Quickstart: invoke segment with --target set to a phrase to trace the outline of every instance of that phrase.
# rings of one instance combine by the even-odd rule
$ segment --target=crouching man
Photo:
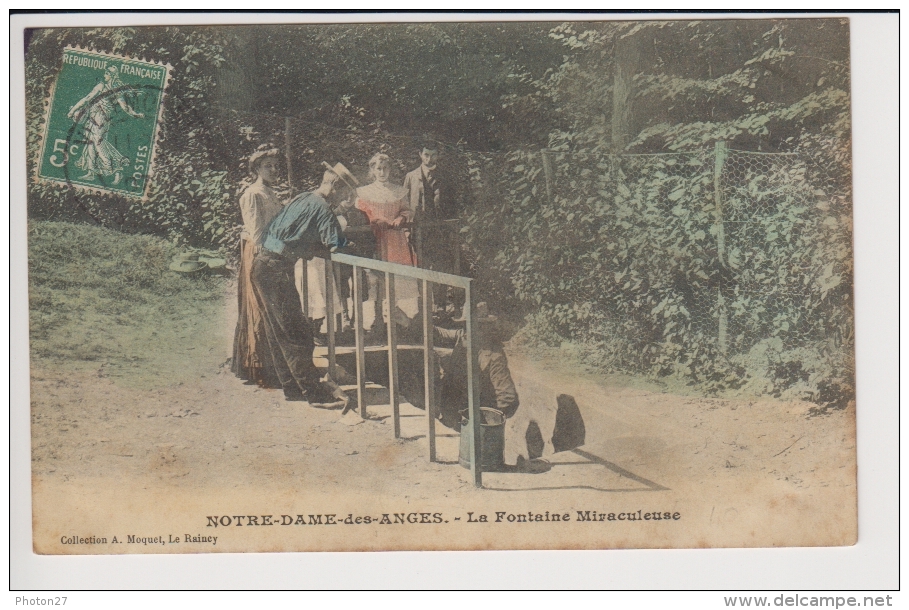
[[[519,397],[509,369],[507,360],[497,327],[497,317],[489,314],[487,304],[482,302],[476,305],[473,320],[475,324],[474,337],[478,344],[478,361],[480,372],[479,407],[496,409],[509,418],[513,417],[519,406]],[[463,329],[447,329],[434,327],[434,345],[441,347],[452,347],[452,354],[440,359],[442,377],[441,382],[440,418],[443,425],[460,431],[461,421],[467,418],[468,401],[467,394],[467,365],[466,334]],[[454,321],[465,322],[463,317]]]
[[[287,400],[306,400],[313,406],[346,406],[348,399],[332,381],[321,382],[319,372],[313,361],[314,340],[312,327],[304,317],[295,284],[294,267],[297,259],[307,260],[315,256],[329,257],[331,253],[350,244],[343,236],[341,227],[331,207],[352,196],[358,183],[344,165],[339,163],[333,167],[328,165],[318,189],[299,195],[282,209],[269,225],[261,250],[254,260],[251,273],[251,282],[264,319],[268,349]]]

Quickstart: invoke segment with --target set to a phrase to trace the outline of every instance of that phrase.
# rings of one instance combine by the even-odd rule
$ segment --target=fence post
[[[725,268],[727,264],[725,249],[725,237],[723,217],[722,172],[728,153],[726,141],[716,141],[714,153],[715,159],[714,176],[715,221],[717,242],[717,253],[720,264]],[[718,344],[721,354],[725,355],[728,349],[727,328],[728,323],[726,306],[722,290],[722,281],[717,289],[717,300],[719,316],[718,327]]]
[[[287,179],[288,185],[292,190],[294,186],[291,156],[291,120],[289,117],[285,117],[285,153],[287,169]]]

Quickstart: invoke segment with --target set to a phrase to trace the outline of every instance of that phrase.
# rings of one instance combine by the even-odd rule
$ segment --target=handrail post
[[[481,440],[480,433],[482,424],[479,402],[479,382],[478,347],[473,318],[474,297],[471,284],[467,284],[464,307],[466,323],[465,327],[467,355],[469,431],[470,437],[469,449],[471,472],[476,487],[482,487]]]
[[[327,334],[328,362],[328,373],[332,380],[336,379],[335,321],[334,302],[334,277],[333,268],[334,262],[329,258],[325,258],[325,288],[324,292],[325,302]],[[318,333],[318,328],[313,331]]]
[[[400,423],[400,410],[398,394],[399,383],[398,374],[398,362],[396,328],[396,324],[390,322],[387,326],[388,342],[389,388],[389,399],[391,403],[393,416],[394,432],[395,438],[400,438],[401,434]],[[386,302],[391,303],[396,303],[395,286],[395,278],[394,274],[385,272]]]
[[[353,297],[356,320],[355,333],[356,368],[357,386],[357,397],[360,416],[365,418],[367,414],[365,395],[365,341],[363,327],[363,311],[361,295],[361,281],[359,269],[358,265],[353,265]]]
[[[467,326],[465,345],[468,353],[468,408],[471,423],[466,433],[470,435],[470,449],[471,469],[476,486],[482,486],[480,455],[479,365],[477,360],[478,344],[471,315],[474,297],[471,292],[472,279],[448,273],[334,252],[331,257],[333,262],[352,265],[354,269],[354,300],[358,320],[355,329],[357,356],[358,395],[362,417],[366,415],[365,401],[362,396],[365,392],[365,365],[364,350],[365,342],[362,322],[361,281],[359,269],[367,269],[388,275],[385,291],[389,306],[389,342],[390,392],[395,413],[398,406],[397,344],[395,320],[396,303],[394,280],[397,275],[418,281],[422,299],[424,364],[428,437],[431,462],[436,460],[435,424],[436,404],[435,392],[437,365],[433,342],[434,331],[433,318],[432,285],[437,284],[456,287],[466,292]],[[396,425],[396,434],[401,432]]]
[[[421,280],[423,307],[424,381],[426,414],[428,431],[427,436],[429,444],[429,460],[433,463],[436,459],[436,447],[434,401],[435,363],[433,343],[432,295],[431,282],[425,280]],[[391,308],[395,304],[390,304]]]

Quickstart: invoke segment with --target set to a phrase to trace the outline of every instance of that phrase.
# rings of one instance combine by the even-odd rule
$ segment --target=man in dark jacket
[[[294,265],[298,259],[307,260],[317,255],[327,257],[333,252],[348,245],[331,205],[351,196],[358,182],[340,162],[333,167],[327,165],[320,187],[312,192],[300,194],[282,209],[269,225],[262,249],[253,262],[251,277],[254,292],[263,314],[268,345],[275,369],[287,400],[305,400],[314,406],[325,406],[347,399],[340,391],[320,381],[320,375],[312,360],[314,345],[312,328],[303,315],[294,281]]]
[[[482,302],[477,304],[474,316],[475,330],[474,335],[477,342],[480,377],[479,406],[499,410],[508,418],[514,416],[520,404],[516,388],[511,376],[506,355],[496,327],[496,316],[489,315],[486,303]],[[464,329],[446,329],[434,326],[434,345],[441,347],[452,347],[451,355],[443,357],[440,362],[442,372],[440,414],[442,424],[459,431],[462,420],[467,416],[468,403],[467,394],[467,354],[465,342],[466,336]]]
[[[423,142],[420,152],[421,166],[406,174],[403,186],[408,192],[410,206],[414,213],[414,247],[417,254],[417,260],[420,267],[458,275],[456,229],[444,225],[443,221],[457,219],[458,215],[457,203],[450,180],[438,166],[439,156],[439,146],[432,141]],[[444,297],[444,287],[437,287],[435,292],[437,300]]]

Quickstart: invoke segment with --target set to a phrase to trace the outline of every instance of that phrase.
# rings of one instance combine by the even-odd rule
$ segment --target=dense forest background
[[[710,391],[737,389],[813,400],[825,406],[842,406],[853,393],[849,28],[846,19],[649,22],[335,25],[61,29],[28,32],[26,76],[29,172],[34,175],[46,102],[67,44],[171,64],[172,68],[154,174],[147,201],[79,192],[37,181],[29,185],[29,217],[94,223],[124,231],[161,235],[179,244],[235,249],[240,218],[236,202],[246,176],[245,159],[261,143],[290,144],[289,193],[313,185],[322,161],[342,161],[363,175],[368,157],[380,150],[393,155],[400,173],[417,166],[418,143],[426,136],[441,141],[445,163],[459,181],[465,254],[488,300],[525,321],[524,339],[539,345],[575,345],[584,360],[600,369],[678,377]]]

